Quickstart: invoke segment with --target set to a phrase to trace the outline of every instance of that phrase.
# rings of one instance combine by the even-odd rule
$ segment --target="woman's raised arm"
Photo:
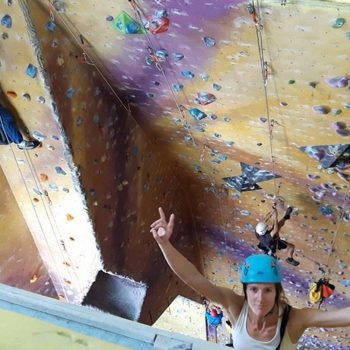
[[[227,288],[215,286],[201,274],[193,264],[189,261],[179,252],[178,252],[170,242],[170,238],[173,232],[175,216],[172,213],[167,223],[166,217],[161,207],[159,210],[160,218],[151,224],[151,233],[158,244],[169,266],[178,277],[185,283],[198,293],[214,303],[222,305],[225,309],[232,308],[236,303],[240,308],[243,302],[243,298]]]

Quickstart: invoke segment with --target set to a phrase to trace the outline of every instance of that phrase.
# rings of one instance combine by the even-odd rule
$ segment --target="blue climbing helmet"
[[[251,255],[245,259],[241,267],[241,283],[282,283],[282,276],[279,265],[278,260],[271,256],[267,255]]]

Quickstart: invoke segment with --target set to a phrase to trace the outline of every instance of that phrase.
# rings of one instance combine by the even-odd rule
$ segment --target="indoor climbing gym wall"
[[[30,232],[23,218],[7,181],[2,171],[0,173],[0,179],[2,198],[0,205],[0,215],[1,219],[0,224],[1,239],[0,254],[0,263],[1,267],[0,282],[8,285],[51,297],[58,298],[49,275],[36,247]]]
[[[173,173],[172,167],[165,157],[149,141],[145,133],[135,121],[129,103],[122,99],[118,86],[114,87],[109,83],[110,76],[101,68],[98,59],[89,49],[91,45],[72,25],[63,13],[50,8],[48,13],[47,8],[35,2],[31,2],[29,8],[41,44],[46,69],[50,78],[53,94],[64,130],[72,148],[73,161],[79,172],[89,211],[100,247],[105,270],[119,275],[126,276],[150,286],[144,302],[143,311],[140,318],[151,324],[178,294],[177,281],[165,266],[161,274],[153,267],[163,259],[149,232],[149,218],[156,216],[158,205],[163,205],[168,212],[173,211],[180,213],[183,223],[178,226],[184,234],[179,246],[190,251],[193,245],[190,234],[192,225],[185,200],[185,191],[178,190],[181,185]],[[184,294],[193,296],[193,292],[189,292],[187,288],[180,288]],[[104,290],[97,279],[96,290]],[[92,299],[104,297],[97,294]],[[192,258],[196,260],[197,254],[192,254]],[[94,305],[99,303],[94,299]]]
[[[69,287],[62,296],[69,294],[69,301],[80,302],[95,278],[97,270],[104,269],[115,275],[113,289],[122,281],[129,282],[121,276],[131,278],[150,287],[141,306],[143,310],[140,316],[144,322],[153,323],[179,293],[195,298],[194,293],[183,287],[164,264],[160,270],[153,267],[163,259],[149,232],[148,218],[157,215],[157,207],[162,204],[168,212],[173,211],[181,218],[179,225],[179,248],[184,250],[195,261],[198,255],[193,253],[193,244],[189,233],[192,229],[192,222],[188,214],[185,192],[177,190],[181,186],[168,161],[150,142],[133,118],[127,100],[121,99],[94,57],[85,55],[79,46],[90,47],[80,35],[76,42],[70,23],[53,8],[42,7],[38,2],[28,2],[22,1],[5,8],[13,20],[7,31],[16,30],[16,19],[24,21],[28,25],[29,39],[23,44],[30,54],[34,47],[34,56],[38,61],[34,67],[42,67],[43,81],[40,98],[36,98],[32,91],[19,79],[12,83],[10,95],[6,86],[7,97],[30,130],[30,121],[35,125],[34,137],[42,141],[42,147],[24,154],[27,158],[20,163],[30,162],[32,176],[39,176],[33,189],[35,196],[31,199],[38,222],[47,216],[56,242],[47,242],[44,250],[42,241],[37,244],[41,253],[48,249],[53,258],[47,257],[54,273],[58,273],[56,265],[75,274],[63,280]],[[89,279],[84,280],[84,275],[80,273],[83,261],[86,272],[91,268]],[[82,279],[85,287],[73,293],[72,288]],[[94,282],[95,290],[101,290],[102,283],[99,278]],[[97,301],[90,298],[87,303],[94,306],[99,305]],[[33,103],[36,108],[34,118],[29,108]],[[4,45],[10,45],[12,38],[9,34]],[[38,213],[43,198],[44,211]],[[21,113],[19,102],[27,108]],[[93,246],[89,252],[89,234]],[[34,164],[42,159],[46,165]],[[43,121],[38,120],[38,115],[45,115]],[[37,73],[32,79],[39,77],[40,68]],[[31,153],[36,157],[35,162],[31,159]],[[83,214],[78,212],[80,204]],[[49,124],[49,116],[54,120]],[[94,243],[96,237],[98,249]],[[24,24],[24,35],[27,29]],[[102,290],[107,293],[112,290]],[[28,226],[34,225],[31,221]]]
[[[256,224],[271,212],[274,202],[281,218],[289,205],[293,207],[290,218],[282,229],[281,237],[296,245],[295,258],[299,266],[288,265],[284,251],[278,253],[286,278],[284,285],[289,299],[294,306],[319,306],[310,302],[308,292],[311,284],[326,276],[335,287],[334,293],[322,303],[321,308],[329,309],[350,305],[349,235],[350,209],[349,187],[350,175],[350,83],[349,45],[350,35],[350,1],[220,0],[205,2],[170,0],[104,0],[103,5],[93,0],[56,0],[16,1],[1,2],[1,83],[7,105],[16,111],[34,137],[42,141],[42,147],[26,152],[7,146],[1,146],[1,165],[25,220],[34,237],[40,237],[34,209],[45,219],[45,239],[58,242],[35,241],[57,290],[77,288],[78,279],[66,274],[78,270],[78,277],[86,281],[101,269],[148,285],[140,320],[151,324],[178,294],[193,298],[183,284],[173,277],[149,233],[149,224],[156,219],[158,205],[176,214],[176,244],[214,282],[240,291],[238,272],[242,260],[251,253],[260,252],[254,231]],[[299,345],[299,349],[349,349],[349,329],[307,330]],[[84,275],[80,262],[94,255],[92,276]],[[77,254],[74,266],[66,258]],[[16,168],[23,171],[24,183]],[[34,182],[32,173],[38,174]]]
[[[40,49],[30,15],[25,3],[16,1],[7,4],[1,3],[2,20],[1,61],[1,83],[6,106],[16,111],[28,129],[31,136],[42,143],[41,147],[29,151],[18,149],[15,144],[1,146],[1,166],[22,214],[39,250],[42,259],[56,288],[59,297],[71,302],[80,302],[86,293],[101,266],[101,258],[96,242],[91,221],[87,213],[83,197],[78,180],[78,171],[74,164],[58,118],[47,75],[43,66]],[[16,216],[7,220],[16,220]],[[30,250],[22,254],[30,254]]]

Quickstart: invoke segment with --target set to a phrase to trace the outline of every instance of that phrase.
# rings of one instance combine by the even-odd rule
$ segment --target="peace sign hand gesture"
[[[150,227],[150,231],[153,235],[154,238],[159,245],[160,245],[164,244],[168,242],[173,232],[174,222],[175,217],[174,214],[170,214],[169,222],[167,222],[165,214],[162,208],[160,207],[158,208],[159,212],[160,218],[152,223]]]

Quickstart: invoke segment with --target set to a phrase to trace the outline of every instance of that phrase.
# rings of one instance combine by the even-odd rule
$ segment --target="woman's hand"
[[[170,214],[169,222],[167,222],[165,214],[162,208],[160,207],[158,208],[159,212],[160,218],[152,223],[150,227],[150,231],[153,235],[154,238],[159,245],[161,245],[168,242],[173,232],[174,222],[175,217],[174,214]]]

